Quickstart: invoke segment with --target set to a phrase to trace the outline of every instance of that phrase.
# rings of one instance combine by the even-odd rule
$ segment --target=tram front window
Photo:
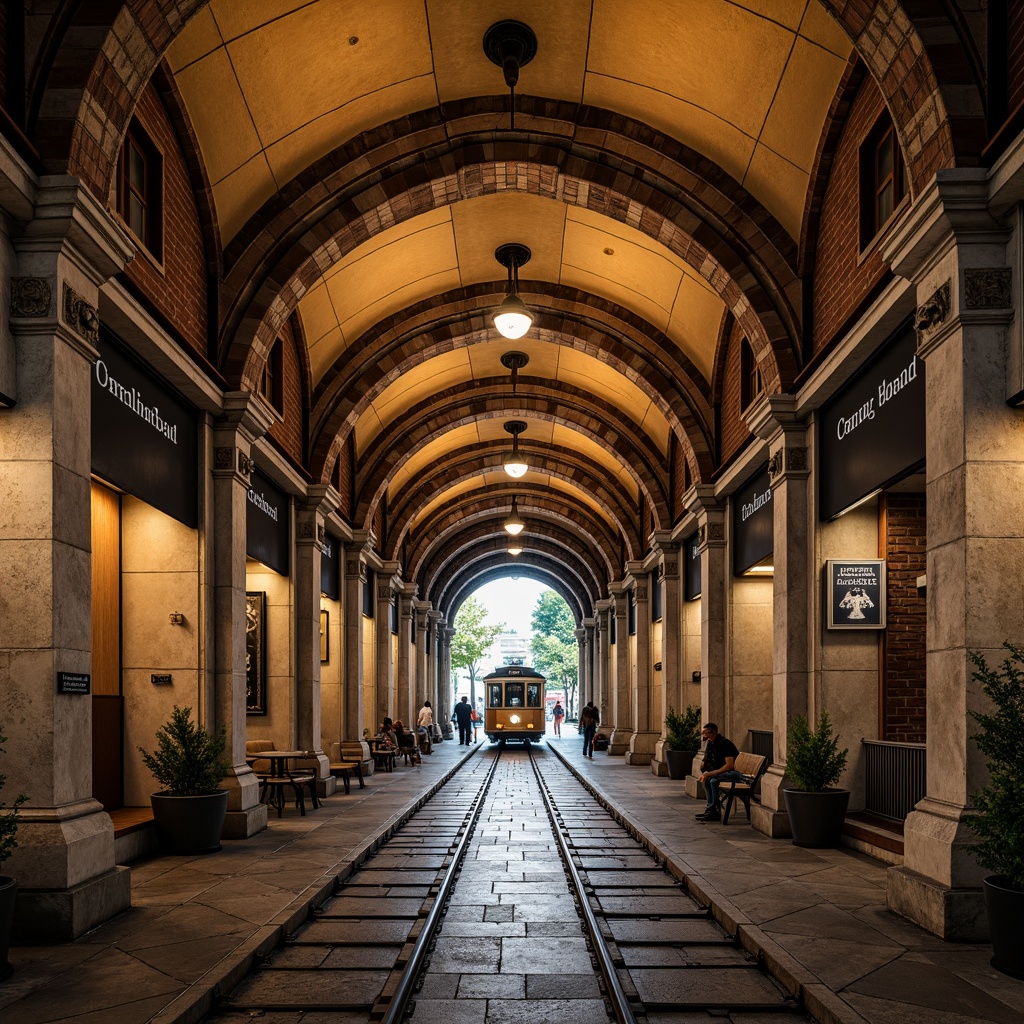
[[[500,683],[491,683],[488,688],[488,706],[492,708],[502,707],[502,687]]]
[[[541,688],[539,683],[532,683],[527,685],[527,705],[532,708],[537,708],[541,707]]]
[[[511,707],[523,707],[523,685],[520,683],[508,683],[506,686],[506,706]]]

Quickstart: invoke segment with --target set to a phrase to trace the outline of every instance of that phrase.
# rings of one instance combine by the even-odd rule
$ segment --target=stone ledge
[[[909,920],[947,941],[976,943],[990,941],[982,889],[950,889],[905,867],[891,867],[887,873],[887,905],[892,912]]]
[[[60,890],[46,890],[18,889],[11,940],[16,944],[34,944],[72,941],[131,906],[131,870],[125,867],[117,866],[112,870],[71,888]]]

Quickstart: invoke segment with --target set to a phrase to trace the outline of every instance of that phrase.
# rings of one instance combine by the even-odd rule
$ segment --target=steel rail
[[[421,970],[431,942],[439,924],[483,807],[484,800],[494,776],[501,754],[499,749],[466,817],[466,825],[452,855],[452,861],[438,888],[438,893],[428,914],[395,991],[381,1020],[381,1024],[397,1024],[404,1017],[413,994],[413,988]]]
[[[558,823],[557,810],[531,749],[529,753],[531,765],[537,778],[558,846],[572,885],[576,892],[585,923],[617,1021],[621,1024],[637,1024],[636,1019],[619,979],[617,971],[600,930],[599,924],[588,899],[583,882],[575,865],[567,843]]]

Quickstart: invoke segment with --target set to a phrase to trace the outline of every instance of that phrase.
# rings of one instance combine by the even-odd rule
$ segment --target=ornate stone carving
[[[674,561],[665,562],[663,575],[668,576],[675,576],[678,571],[678,564]]]
[[[361,567],[360,562],[356,559],[352,559],[350,560],[346,560],[346,574],[349,576],[354,576],[361,575]]]
[[[316,540],[321,549],[325,541],[325,529],[323,524],[318,523],[316,527]]]
[[[98,340],[99,317],[97,309],[76,293],[66,282],[63,288],[63,300],[64,318],[68,325],[87,341],[95,344]]]
[[[944,322],[948,317],[950,305],[950,283],[948,280],[923,303],[918,307],[915,318],[915,328],[919,334],[924,334],[933,330]]]
[[[298,537],[301,539],[313,539],[315,531],[313,522],[308,520],[304,521],[301,521],[297,524],[298,528]]]
[[[216,447],[214,451],[214,468],[217,470],[230,470],[232,466],[234,449],[230,447]]]
[[[783,463],[782,451],[780,450],[772,454],[768,460],[767,471],[770,479],[774,479],[783,469],[782,461]]]
[[[635,600],[640,601],[646,601],[648,598],[648,591],[646,586],[636,586]]]
[[[699,547],[705,543],[707,535],[707,529],[705,525],[698,526],[697,535],[697,543]]]
[[[807,447],[800,447],[786,448],[786,462],[788,470],[797,471],[803,471],[808,468],[807,453]]]
[[[1002,268],[968,269],[964,271],[964,306],[969,309],[1003,309],[1011,306],[1011,270],[1007,267]]]
[[[244,476],[250,476],[255,467],[255,460],[251,457],[244,454],[238,450],[238,472]]]
[[[45,317],[51,310],[52,289],[48,279],[36,277],[14,277],[11,281],[12,286],[11,301],[11,317]]]
[[[724,525],[721,523],[710,523],[708,526],[708,539],[711,541],[720,541],[724,540]]]
[[[389,584],[378,584],[377,591],[377,597],[379,601],[390,600],[391,598],[391,589]]]

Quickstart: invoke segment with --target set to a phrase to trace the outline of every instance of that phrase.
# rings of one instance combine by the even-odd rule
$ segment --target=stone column
[[[774,762],[762,779],[761,802],[751,808],[753,826],[768,836],[791,836],[783,795],[787,738],[790,721],[799,714],[815,718],[810,684],[813,607],[811,601],[811,587],[816,575],[812,559],[812,538],[810,476],[807,442],[807,424],[795,416],[796,396],[770,395],[757,405],[747,419],[752,431],[769,442],[769,472],[772,494],[774,542],[773,608],[773,708]]]
[[[728,593],[731,572],[726,541],[726,513],[724,504],[717,499],[712,485],[695,485],[689,511],[697,516],[698,530],[697,542],[701,560],[701,704],[703,721],[723,722],[726,717],[726,681],[728,672],[727,633]],[[687,795],[696,799],[704,794],[697,780],[698,775],[688,774],[684,784]],[[695,771],[699,768],[700,754],[695,761]]]
[[[613,648],[614,670],[609,696],[609,710],[612,722],[603,731],[609,734],[609,755],[624,755],[628,749],[633,733],[631,714],[631,680],[628,623],[629,583],[622,581],[609,585],[613,597],[615,622],[615,643]]]
[[[659,557],[662,592],[662,638],[661,649],[653,654],[662,664],[662,687],[660,704],[656,710],[655,719],[662,725],[651,763],[652,773],[660,777],[667,777],[668,769],[665,751],[665,720],[670,706],[680,712],[685,707],[684,686],[682,679],[682,620],[680,554],[679,546],[673,542],[669,531],[657,531],[653,538],[654,549]]]
[[[586,694],[581,688],[577,698],[575,711],[578,715],[583,705],[589,700],[596,703],[599,695],[599,687],[597,679],[598,671],[598,620],[594,618],[584,618],[582,622],[585,630],[585,640],[584,657],[586,684]]]
[[[1020,641],[1024,540],[1019,497],[1024,485],[1024,463],[1020,457],[1021,409],[1007,406],[1007,328],[1014,318],[1006,231],[989,216],[984,170],[940,171],[886,247],[894,270],[916,284],[919,349],[926,370],[927,608],[927,793],[906,820],[904,866],[888,870],[889,908],[948,940],[975,942],[986,939],[987,929],[979,885],[984,874],[969,854],[971,835],[962,818],[973,810],[971,796],[987,779],[985,764],[971,737],[975,728],[969,712],[986,709],[986,698],[972,678],[969,651],[981,651],[991,666],[1004,660],[1003,640]]]
[[[253,464],[251,448],[275,420],[272,410],[260,399],[248,392],[232,392],[225,396],[224,413],[214,425],[213,508],[213,573],[214,684],[217,725],[225,726],[228,741],[227,752],[233,771],[222,786],[230,791],[224,838],[246,838],[267,827],[267,807],[259,801],[258,781],[245,762],[247,685],[246,664],[246,522],[247,496]]]
[[[656,728],[652,689],[652,666],[650,589],[652,585],[656,585],[650,565],[646,562],[627,562],[627,570],[632,578],[635,604],[636,632],[634,665],[631,675],[631,718],[634,730],[625,758],[628,765],[650,765],[656,744],[660,736],[660,726]]]
[[[329,772],[329,758],[322,748],[320,673],[320,624],[321,556],[325,532],[324,519],[338,507],[339,495],[329,484],[310,485],[306,501],[296,503],[296,553],[294,579],[296,622],[295,634],[297,655],[296,676],[296,738],[298,748],[313,751],[318,763],[318,790],[321,795],[328,796],[335,792],[337,781]]]
[[[399,580],[400,562],[383,562],[377,576],[375,632],[376,648],[376,677],[377,721],[381,723],[384,717],[395,718],[395,662],[391,628],[392,614],[392,602],[396,600],[395,587]]]
[[[344,707],[342,740],[362,740],[365,712],[364,702],[363,603],[363,588],[367,580],[366,559],[368,551],[373,549],[374,539],[371,531],[355,531],[351,543],[345,545],[344,608]]]
[[[578,677],[575,706],[573,710],[578,714],[583,702],[590,698],[582,696],[589,691],[589,661],[588,630],[582,626],[575,630],[578,647]]]
[[[429,626],[430,644],[426,668],[426,690],[433,709],[434,722],[439,725],[444,733],[442,716],[443,712],[439,695],[438,677],[440,666],[441,629],[444,619],[440,612],[432,610],[427,613]]]
[[[413,707],[413,726],[417,715],[425,700],[432,700],[428,687],[428,657],[430,626],[429,614],[431,609],[430,602],[415,599],[413,603],[417,634],[415,658],[415,686],[412,699]]]
[[[412,632],[414,621],[413,603],[417,589],[416,585],[399,582],[396,587],[396,598],[399,610],[399,624],[398,651],[396,671],[396,697],[395,718],[402,721],[407,727],[414,721],[418,708],[414,708],[414,672],[415,668]]]
[[[2,766],[9,778],[4,796],[9,803],[22,792],[31,798],[20,812],[19,845],[4,870],[20,880],[13,927],[16,942],[53,942],[73,939],[130,906],[130,871],[115,864],[113,827],[92,793],[92,698],[87,694],[57,693],[57,673],[91,675],[91,612],[90,391],[99,321],[97,308],[100,285],[132,258],[131,242],[75,177],[40,178],[33,218],[16,244],[18,277],[11,279],[10,322],[15,353],[7,360],[6,385],[17,404],[0,412],[0,521],[4,526],[0,547],[0,567],[4,582],[0,605],[0,717],[9,738]]]
[[[595,607],[597,623],[595,633],[597,650],[595,657],[595,674],[593,692],[590,699],[599,710],[601,721],[601,731],[608,732],[607,726],[612,716],[610,701],[611,652],[610,643],[610,624],[613,613],[614,602],[610,597],[596,602]]]

